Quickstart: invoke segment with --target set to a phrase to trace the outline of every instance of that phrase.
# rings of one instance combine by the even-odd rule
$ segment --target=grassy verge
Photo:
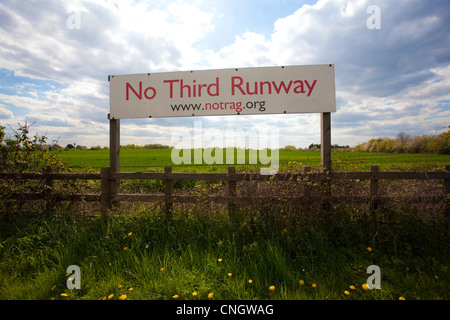
[[[66,209],[46,215],[20,214],[9,220],[1,219],[0,227],[0,299],[117,299],[126,295],[126,299],[187,299],[371,299],[449,299],[448,246],[448,229],[441,215],[423,215],[401,209],[389,212],[382,209],[370,215],[358,210],[335,210],[325,213],[278,212],[267,207],[259,210],[242,209],[230,218],[227,213],[192,209],[175,212],[170,219],[161,211],[145,209],[117,211],[107,222],[101,217],[78,217]],[[362,286],[370,275],[365,272],[369,265],[378,265],[381,270],[381,290],[364,290]],[[81,271],[81,289],[68,290],[66,270],[69,265],[78,265]]]

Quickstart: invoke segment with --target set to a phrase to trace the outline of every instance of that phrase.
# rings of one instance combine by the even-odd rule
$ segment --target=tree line
[[[437,135],[421,135],[412,137],[403,132],[399,133],[395,139],[386,137],[375,139],[371,139],[364,143],[358,145],[353,148],[353,151],[366,152],[398,153],[418,153],[441,154],[450,154],[450,130]]]

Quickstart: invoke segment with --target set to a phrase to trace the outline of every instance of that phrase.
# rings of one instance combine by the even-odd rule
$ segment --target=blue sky
[[[44,135],[62,145],[73,143],[89,146],[108,145],[109,75],[206,69],[256,67],[288,65],[335,64],[337,112],[332,114],[332,143],[354,145],[379,137],[394,137],[400,132],[416,135],[441,133],[450,123],[450,8],[448,0],[352,0],[205,0],[139,1],[87,0],[67,1],[51,0],[29,1],[1,0],[0,9],[0,125],[7,127],[7,131],[26,121],[32,124],[32,132]],[[179,128],[192,129],[196,120],[202,120],[203,128],[230,129],[246,128],[279,130],[280,146],[289,145],[304,147],[320,141],[320,114],[300,114],[296,115],[240,116],[122,120],[121,144],[171,143],[171,132]],[[380,29],[369,29],[366,22],[372,15],[366,10],[371,4],[380,7]]]

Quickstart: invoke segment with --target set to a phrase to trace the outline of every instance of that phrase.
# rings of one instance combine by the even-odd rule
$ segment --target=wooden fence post
[[[236,194],[237,194],[236,190],[236,186],[237,184],[235,179],[231,179],[236,172],[236,168],[234,167],[229,167],[228,170],[228,195],[229,193],[228,208],[229,214],[233,214],[236,209]]]
[[[111,184],[109,180],[110,168],[111,167],[102,167],[101,170],[101,207],[102,213],[105,217],[107,215],[112,206],[111,197],[111,189],[110,191]]]
[[[168,166],[166,167],[165,168],[165,174],[166,174],[164,179],[165,187],[165,207],[166,215],[170,216],[172,214],[173,204],[172,194],[173,192],[173,181],[169,176],[172,172],[172,167]]]
[[[372,177],[369,181],[369,189],[370,207],[370,211],[375,211],[378,207],[378,191],[379,187],[378,183],[378,179]],[[370,172],[379,172],[379,166],[376,165],[372,165],[368,168],[370,168]]]
[[[303,193],[303,200],[302,198],[303,203],[307,203],[308,200],[309,202],[310,196],[310,190],[311,192],[310,184],[312,183],[309,176],[308,178],[307,175],[310,171],[312,169],[308,166],[304,166],[302,167]]]
[[[56,203],[54,197],[52,197],[53,190],[54,184],[54,180],[50,177],[46,177],[44,181],[44,188],[43,194],[48,198],[46,202],[46,207],[47,211],[49,211],[53,209]]]

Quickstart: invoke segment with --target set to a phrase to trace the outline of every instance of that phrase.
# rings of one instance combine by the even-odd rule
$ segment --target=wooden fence
[[[199,197],[191,194],[185,195],[177,195],[174,191],[173,184],[174,180],[209,181],[227,181],[227,195],[210,195],[205,197],[209,200],[218,203],[227,204],[230,211],[234,209],[239,203],[250,199],[251,197],[242,197],[238,194],[237,183],[243,181],[253,181],[257,182],[274,181],[317,181],[329,191],[321,195],[323,202],[339,200],[347,200],[341,195],[338,200],[333,197],[331,190],[332,183],[336,180],[362,180],[369,181],[368,196],[357,198],[348,195],[349,200],[370,203],[370,208],[376,208],[379,202],[388,199],[379,195],[379,180],[443,180],[442,194],[427,197],[426,201],[439,202],[445,202],[445,214],[448,215],[450,211],[450,164],[443,171],[413,172],[380,172],[378,166],[370,166],[370,171],[362,172],[312,172],[309,167],[303,167],[301,172],[295,173],[278,173],[274,175],[263,175],[255,173],[237,173],[234,167],[229,167],[227,173],[172,173],[172,167],[165,167],[165,171],[160,173],[150,172],[111,172],[109,167],[102,168],[100,174],[90,173],[56,173],[48,174],[26,173],[0,173],[0,179],[42,180],[47,187],[45,191],[37,193],[18,193],[10,195],[10,198],[24,200],[51,199],[58,196],[52,194],[53,180],[101,180],[101,194],[70,194],[59,200],[67,200],[101,201],[102,209],[106,211],[123,201],[146,202],[159,202],[164,203],[166,211],[170,212],[174,203],[197,203]],[[164,180],[164,193],[154,194],[126,194],[120,193],[120,180]],[[294,194],[287,196],[292,201],[301,201],[301,199],[309,196],[305,190],[304,194]],[[424,197],[419,197],[416,201],[421,202]]]

